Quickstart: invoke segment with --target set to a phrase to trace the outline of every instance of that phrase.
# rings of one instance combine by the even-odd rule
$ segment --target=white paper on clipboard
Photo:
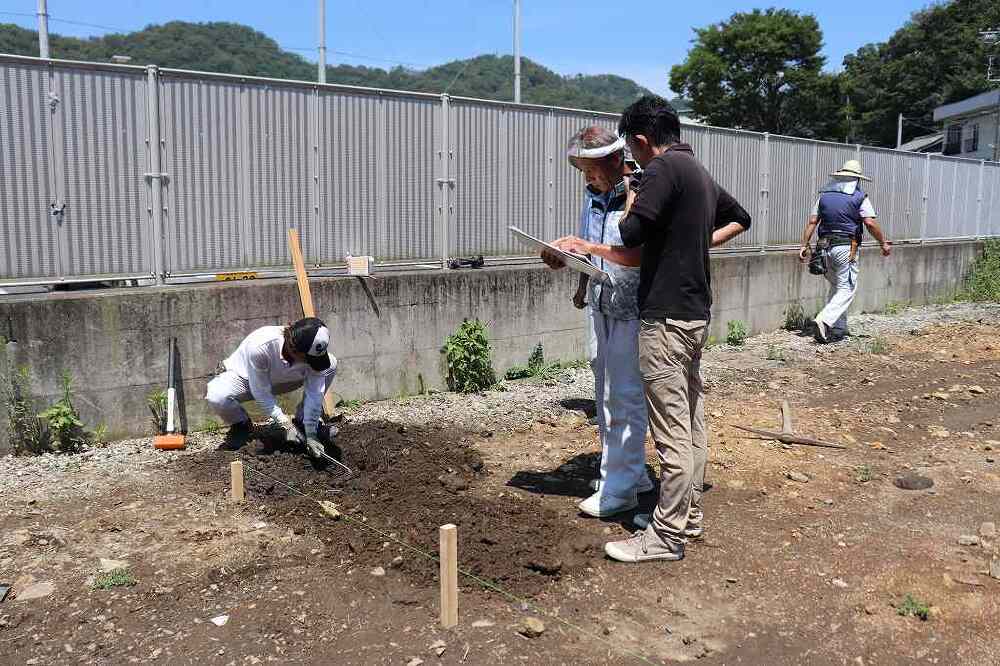
[[[509,225],[509,229],[518,238],[537,249],[547,249],[558,255],[565,263],[567,267],[587,275],[603,283],[610,283],[611,279],[609,274],[601,270],[588,261],[586,257],[561,250],[552,245],[530,235],[516,227]]]

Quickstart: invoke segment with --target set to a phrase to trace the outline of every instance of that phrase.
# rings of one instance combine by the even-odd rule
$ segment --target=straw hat
[[[864,175],[862,169],[860,162],[856,160],[849,160],[844,163],[841,169],[830,174],[831,176],[838,177],[858,178],[858,179],[870,182],[872,180]]]

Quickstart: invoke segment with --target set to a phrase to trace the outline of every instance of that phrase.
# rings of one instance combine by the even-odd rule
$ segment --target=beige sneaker
[[[649,536],[645,530],[635,532],[631,538],[620,541],[605,543],[605,551],[608,557],[621,562],[635,563],[650,560],[658,560],[677,561],[684,558],[684,544],[675,545],[662,543],[658,538]]]
[[[704,535],[704,529],[703,518],[696,523],[689,517],[688,523],[684,533],[685,537],[692,540],[701,539]],[[650,513],[637,513],[633,518],[633,525],[640,529],[645,529],[649,524],[652,517]]]

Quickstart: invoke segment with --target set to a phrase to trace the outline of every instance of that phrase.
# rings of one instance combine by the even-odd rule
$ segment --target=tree
[[[822,74],[824,59],[820,54],[822,35],[816,18],[789,10],[773,8],[733,14],[727,21],[697,29],[695,43],[684,62],[671,68],[670,85],[673,90],[691,100],[693,112],[711,124],[751,130],[831,139],[839,124],[838,83],[835,76]]]
[[[911,121],[904,124],[903,140],[927,133],[936,126],[932,116],[934,107],[963,99],[990,89],[991,85],[986,79],[988,47],[980,41],[978,31],[1000,27],[1000,3],[995,0],[955,0],[916,12],[886,43],[867,44],[844,59],[843,85],[857,111],[858,140],[876,145],[895,146],[898,113]]]

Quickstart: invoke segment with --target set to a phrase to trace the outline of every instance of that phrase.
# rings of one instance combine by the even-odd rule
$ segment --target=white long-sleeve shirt
[[[275,399],[274,386],[303,385],[304,390],[303,411],[303,425],[307,434],[315,435],[321,415],[326,376],[330,372],[335,371],[336,365],[324,372],[317,372],[304,363],[288,363],[281,354],[284,341],[282,326],[266,326],[257,329],[245,338],[238,347],[223,363],[226,369],[247,379],[251,394],[266,414],[283,424],[289,420]]]

